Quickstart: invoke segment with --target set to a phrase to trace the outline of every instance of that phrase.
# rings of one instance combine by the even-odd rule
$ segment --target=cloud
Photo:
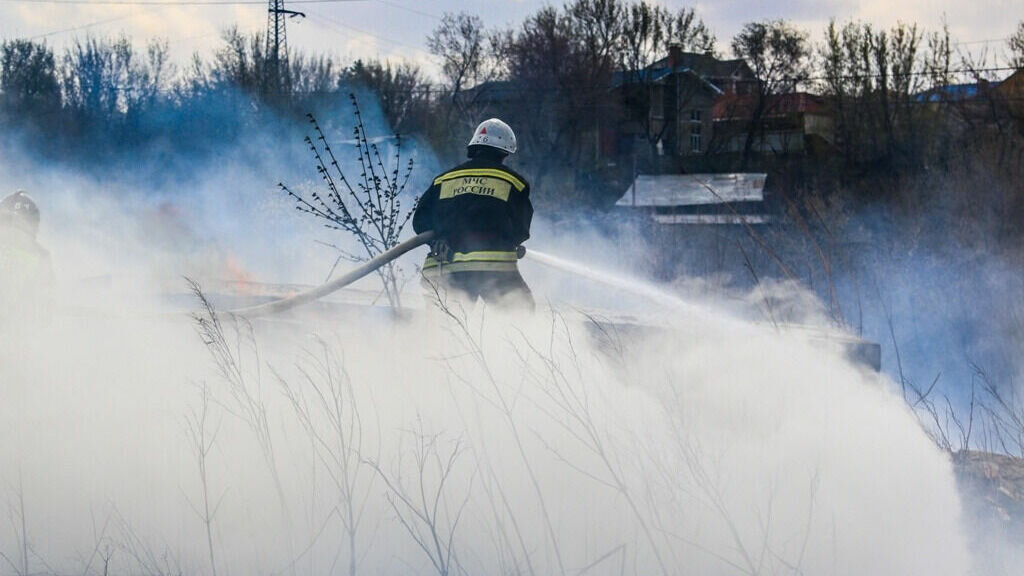
[[[788,19],[809,30],[817,40],[831,19],[838,21],[860,20],[884,28],[890,27],[898,22],[915,23],[926,29],[938,29],[946,21],[955,40],[963,42],[1004,38],[1010,34],[1017,22],[1024,18],[1024,9],[1006,0],[983,0],[967,3],[950,0],[907,0],[903,2],[892,2],[888,0],[830,0],[822,2],[799,0],[766,0],[753,4],[736,0],[698,4],[698,12],[702,14],[718,35],[722,48],[726,47],[729,39],[746,22],[770,18]]]
[[[172,6],[150,7],[105,5],[95,6],[8,2],[0,3],[0,38],[27,37],[49,34],[45,40],[60,49],[77,36],[117,34],[123,32],[141,42],[154,37],[169,39],[174,59],[182,63],[194,52],[206,53],[219,43],[219,31],[233,25],[246,32],[262,31],[266,25],[265,10],[259,5],[229,6]],[[305,50],[331,53],[347,57],[407,59],[433,69],[424,40],[444,12],[466,10],[482,17],[489,27],[514,25],[546,3],[542,0],[480,0],[469,7],[454,0],[439,0],[426,5],[402,0],[383,2],[360,2],[302,7],[309,17],[303,21],[289,21],[289,45]],[[727,50],[729,40],[747,21],[782,17],[808,29],[816,40],[831,18],[840,21],[859,19],[885,28],[898,22],[916,22],[928,29],[940,28],[945,18],[956,40],[968,42],[1006,38],[1024,15],[1024,8],[1010,0],[982,0],[970,3],[947,0],[908,0],[896,3],[886,0],[764,0],[754,3],[741,0],[690,3],[679,0],[661,0],[670,9],[693,5],[712,27],[720,41],[720,49]],[[992,52],[1001,53],[1001,41],[986,44]]]

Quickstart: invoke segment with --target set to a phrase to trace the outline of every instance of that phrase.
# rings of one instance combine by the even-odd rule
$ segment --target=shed
[[[678,174],[638,175],[615,205],[620,208],[639,210],[649,213],[655,222],[670,225],[736,225],[767,224],[770,220],[764,209],[764,192],[766,173],[729,173],[725,174]]]

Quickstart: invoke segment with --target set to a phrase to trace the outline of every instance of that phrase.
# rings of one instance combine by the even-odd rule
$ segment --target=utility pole
[[[296,11],[285,9],[283,0],[268,0],[268,20],[265,55],[266,61],[266,76],[265,89],[269,97],[278,97],[290,87],[290,79],[288,75],[288,57],[286,23],[286,18],[305,17],[304,13]]]

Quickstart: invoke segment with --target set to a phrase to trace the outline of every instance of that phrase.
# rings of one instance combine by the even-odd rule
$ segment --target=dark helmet
[[[33,234],[37,232],[40,220],[40,213],[37,205],[28,194],[21,190],[0,200],[0,219],[8,222]]]

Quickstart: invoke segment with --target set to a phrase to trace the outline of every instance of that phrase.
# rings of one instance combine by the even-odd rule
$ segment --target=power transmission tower
[[[265,88],[269,96],[276,97],[281,95],[286,89],[290,88],[286,23],[286,18],[305,17],[304,13],[296,11],[285,9],[283,0],[268,0],[268,20],[265,55],[266,59],[266,79]]]

